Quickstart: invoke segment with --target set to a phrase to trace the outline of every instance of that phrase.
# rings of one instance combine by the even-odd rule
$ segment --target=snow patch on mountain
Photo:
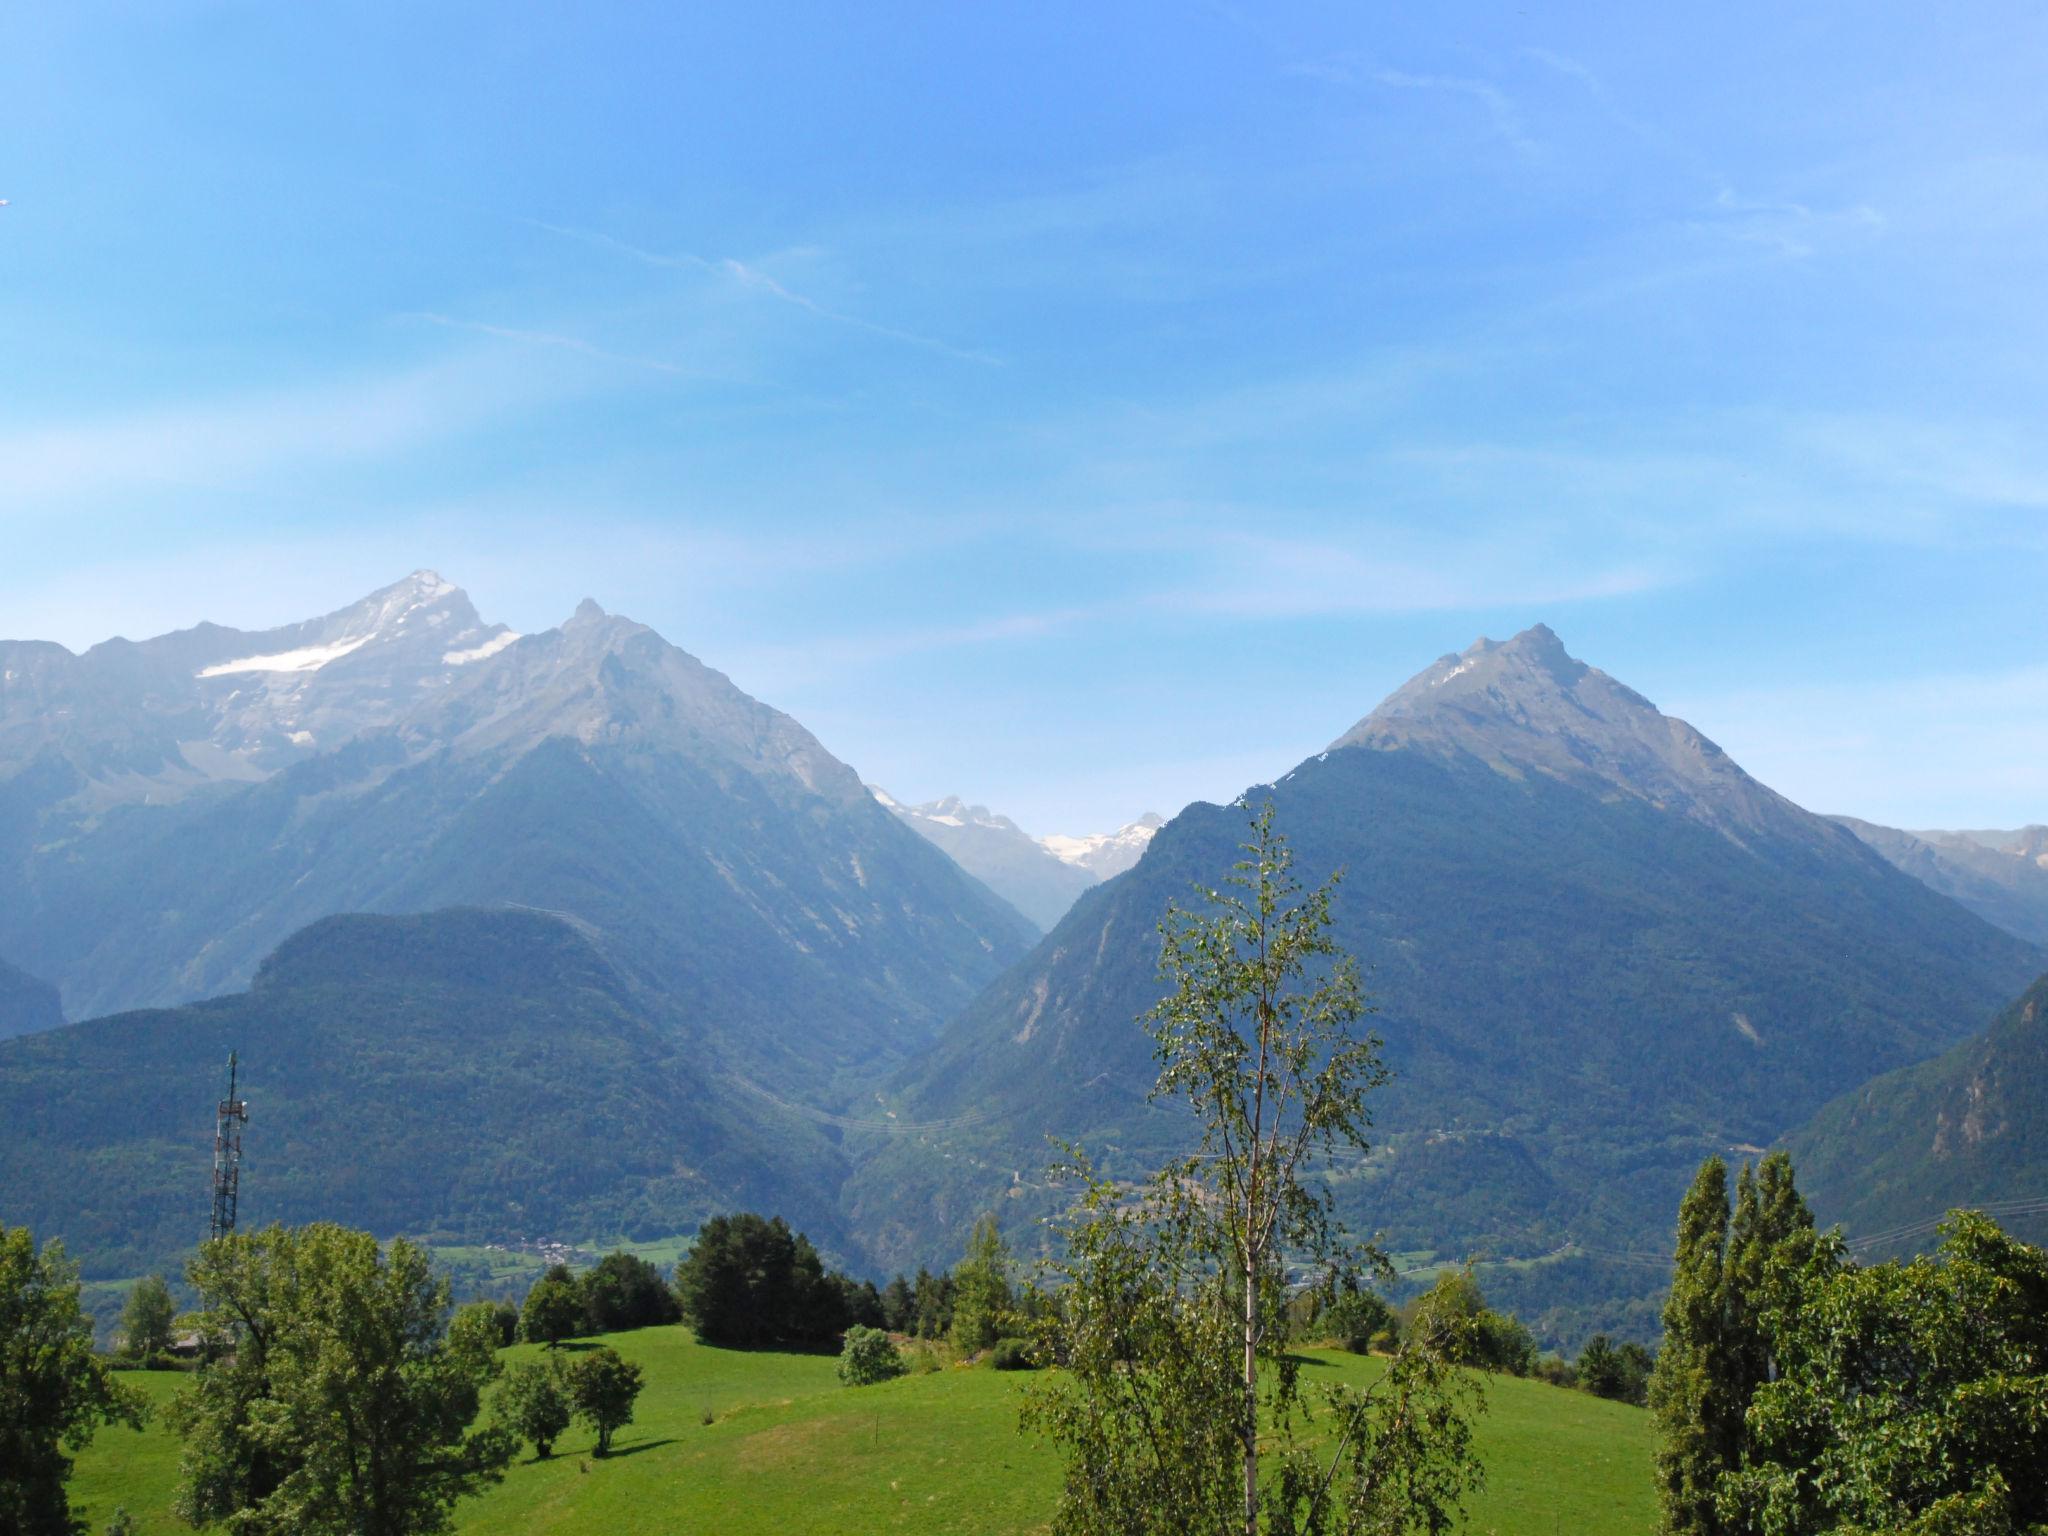
[[[196,673],[201,678],[250,673],[299,673],[315,671],[355,651],[375,637],[373,633],[323,645],[304,647],[272,655],[243,658],[207,667]]]
[[[462,666],[485,660],[498,654],[521,638],[517,632],[507,631],[475,647],[443,653],[442,661],[447,665]]]

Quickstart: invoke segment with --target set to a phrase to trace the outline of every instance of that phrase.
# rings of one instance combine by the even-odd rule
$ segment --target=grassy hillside
[[[1016,1429],[1016,1396],[1029,1377],[983,1369],[951,1369],[864,1389],[840,1387],[830,1357],[709,1350],[677,1327],[614,1336],[607,1341],[644,1365],[648,1379],[635,1424],[621,1432],[613,1459],[589,1459],[590,1436],[579,1427],[563,1440],[551,1462],[519,1461],[499,1487],[463,1508],[460,1529],[494,1536],[647,1535],[716,1529],[724,1533],[1022,1533],[1044,1529],[1058,1486],[1056,1459]],[[1494,1381],[1478,1440],[1489,1478],[1468,1529],[1505,1536],[1558,1532],[1639,1534],[1653,1523],[1648,1420],[1640,1410],[1526,1380]],[[80,1461],[73,1494],[97,1529],[122,1504],[146,1534],[184,1531],[167,1509],[176,1474],[177,1442],[158,1422],[143,1432],[104,1431]],[[1378,1369],[1376,1361],[1312,1351],[1312,1378],[1358,1378]],[[181,1377],[135,1376],[160,1401],[178,1387]]]

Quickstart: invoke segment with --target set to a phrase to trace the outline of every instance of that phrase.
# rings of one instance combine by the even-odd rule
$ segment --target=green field
[[[700,1346],[680,1327],[610,1336],[607,1341],[647,1368],[636,1422],[620,1433],[611,1459],[596,1462],[580,1426],[563,1439],[552,1462],[519,1461],[501,1485],[462,1508],[460,1528],[491,1535],[681,1536],[685,1533],[1024,1533],[1045,1528],[1058,1482],[1055,1457],[1016,1430],[1016,1396],[1030,1376],[953,1367],[865,1389],[842,1388],[828,1356],[728,1351]],[[1472,1507],[1471,1531],[1504,1536],[1646,1532],[1653,1524],[1649,1423],[1641,1410],[1531,1381],[1493,1380],[1478,1439],[1489,1483]],[[167,1508],[176,1473],[177,1442],[158,1421],[142,1433],[106,1429],[79,1461],[73,1494],[97,1531],[121,1504],[148,1534],[185,1531]],[[1336,1352],[1310,1351],[1310,1378],[1359,1379],[1378,1369],[1376,1362]],[[185,1378],[169,1373],[130,1375],[160,1401]]]

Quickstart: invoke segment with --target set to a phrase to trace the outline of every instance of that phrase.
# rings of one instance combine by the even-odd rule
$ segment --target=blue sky
[[[0,633],[83,644],[211,619],[252,628],[330,609],[422,565],[465,584],[487,617],[538,629],[591,594],[722,668],[900,797],[963,792],[1040,831],[1087,831],[1273,777],[1440,653],[1539,620],[1805,804],[1917,827],[2048,820],[2048,301],[2048,12],[2033,4],[1412,7],[1199,5],[638,6],[153,4],[0,11],[0,530]]]

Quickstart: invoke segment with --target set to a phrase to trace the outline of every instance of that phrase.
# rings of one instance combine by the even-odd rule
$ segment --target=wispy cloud
[[[960,360],[996,366],[1003,360],[989,353],[961,347],[933,337],[881,323],[825,305],[770,275],[761,265],[729,257],[711,258],[688,252],[659,252],[623,240],[607,233],[531,219],[521,219],[527,226],[599,248],[646,266],[669,270],[689,270],[731,279],[745,289],[803,311],[825,321]]]
[[[1358,55],[1347,54],[1297,62],[1284,66],[1283,73],[1349,87],[1373,85],[1393,90],[1443,94],[1478,104],[1495,133],[1520,156],[1532,159],[1543,154],[1546,147],[1530,134],[1518,104],[1506,90],[1490,81],[1473,77],[1430,72],[1412,72],[1375,63]]]
[[[1396,89],[1445,93],[1476,102],[1483,108],[1498,135],[1521,155],[1531,157],[1541,154],[1544,147],[1528,133],[1516,104],[1506,92],[1490,82],[1473,78],[1430,73],[1419,74],[1385,68],[1375,68],[1367,76],[1373,83]]]
[[[459,318],[431,312],[414,312],[404,317],[448,329],[460,330],[524,344],[562,349],[603,361],[679,376],[690,372],[680,365],[664,360],[621,353],[602,348],[582,338],[564,333],[530,330]]]

